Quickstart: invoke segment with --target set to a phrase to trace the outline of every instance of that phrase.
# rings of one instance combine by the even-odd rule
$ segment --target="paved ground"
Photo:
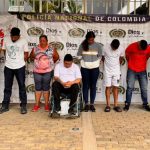
[[[82,118],[86,116],[85,112],[80,118],[71,120],[62,118],[57,120],[49,118],[47,114],[43,109],[36,113],[31,112],[32,105],[30,103],[29,107],[28,114],[24,115],[19,114],[19,105],[13,104],[10,111],[4,114],[0,115],[0,150],[84,150],[86,144],[92,145],[94,140],[95,140],[96,145],[89,149],[92,150],[146,150],[150,150],[150,112],[147,112],[141,109],[139,105],[132,106],[129,112],[115,113],[113,110],[109,113],[103,113],[104,105],[97,105],[97,113],[88,113],[87,115],[89,120],[92,128],[88,130],[86,119]],[[95,135],[91,138],[96,138],[91,141],[89,137],[86,137],[86,133],[89,133],[89,135]],[[83,142],[84,139],[87,142]]]

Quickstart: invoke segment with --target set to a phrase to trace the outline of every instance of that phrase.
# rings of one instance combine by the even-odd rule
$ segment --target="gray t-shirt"
[[[87,51],[83,50],[82,44],[80,45],[77,53],[78,56],[82,56],[81,62],[81,66],[84,68],[91,69],[99,67],[100,62],[102,55],[102,45],[100,43],[94,42],[93,44],[89,45],[89,50]]]

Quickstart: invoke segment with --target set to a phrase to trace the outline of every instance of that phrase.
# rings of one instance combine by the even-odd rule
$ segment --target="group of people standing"
[[[85,39],[81,44],[77,53],[77,56],[81,57],[81,69],[77,65],[73,63],[73,58],[70,54],[66,54],[62,62],[58,62],[59,56],[56,49],[49,45],[47,36],[42,34],[39,38],[39,44],[33,48],[29,55],[28,42],[20,36],[20,29],[15,27],[11,29],[10,36],[4,39],[4,43],[2,49],[5,53],[6,57],[4,72],[4,96],[0,110],[0,113],[5,113],[3,112],[9,111],[9,106],[12,90],[14,75],[16,78],[18,83],[19,89],[19,94],[21,110],[21,114],[27,114],[27,97],[25,83],[25,63],[27,60],[29,58],[34,61],[33,71],[34,75],[35,91],[35,100],[36,102],[32,110],[34,113],[40,109],[40,101],[42,94],[45,101],[45,111],[50,111],[50,83],[53,78],[54,80],[52,87],[52,94],[54,95],[55,115],[61,110],[60,102],[60,98],[61,92],[67,93],[71,93],[70,103],[68,113],[73,113],[74,110],[72,106],[76,102],[79,90],[79,84],[83,83],[82,84],[82,92],[85,105],[84,110],[85,112],[90,111],[95,112],[96,110],[94,104],[96,96],[96,86],[99,75],[100,63],[104,63],[104,81],[106,100],[106,106],[104,110],[106,112],[111,112],[110,101],[110,94],[112,88],[114,99],[114,105],[113,109],[117,112],[121,112],[122,110],[118,103],[118,89],[120,81],[121,75],[121,68],[120,64],[125,56],[128,64],[127,77],[127,85],[125,105],[123,109],[128,112],[131,103],[132,93],[134,86],[135,80],[139,81],[141,92],[141,96],[143,103],[143,108],[148,111],[150,111],[147,98],[147,86],[148,82],[146,69],[147,61],[150,56],[150,47],[147,42],[148,41],[142,40],[138,41],[131,44],[124,50],[120,45],[120,41],[117,39],[113,39],[111,43],[110,43],[105,46],[100,45],[99,43],[95,42],[95,34],[91,31],[87,33]]]

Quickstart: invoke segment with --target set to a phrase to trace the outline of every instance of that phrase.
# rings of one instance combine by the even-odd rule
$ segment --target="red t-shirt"
[[[141,72],[146,70],[147,61],[150,56],[150,46],[147,46],[149,47],[145,50],[140,50],[138,44],[138,42],[137,42],[130,44],[127,48],[125,52],[126,54],[126,58],[128,62],[128,68],[136,72]]]

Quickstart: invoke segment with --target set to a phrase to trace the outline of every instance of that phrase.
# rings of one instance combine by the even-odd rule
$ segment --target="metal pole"
[[[39,0],[39,12],[42,13],[42,0]]]
[[[127,14],[130,14],[130,0],[128,0],[127,3]]]
[[[121,14],[122,16],[122,11],[123,5],[123,1],[121,0]]]
[[[91,0],[91,14],[93,14],[93,0]]]
[[[136,15],[136,0],[134,0],[134,15]]]
[[[140,7],[142,7],[142,0],[140,0]]]
[[[59,2],[61,3],[61,13],[63,13],[63,1]]]
[[[33,0],[33,12],[35,12],[35,0]]]
[[[105,0],[105,13],[108,14],[108,6],[109,4],[108,0]]]
[[[148,0],[149,6],[149,17],[150,15],[150,0]]]
[[[85,0],[82,0],[82,13],[86,14],[85,13]]]
[[[46,11],[48,14],[48,9],[49,3],[50,2],[46,1]]]
[[[76,11],[77,14],[77,9],[78,3],[79,2],[75,1]]]
[[[3,0],[3,5],[4,3],[3,8],[4,8],[4,12],[6,12],[5,0]]]
[[[87,0],[84,0],[84,12],[86,15],[87,11]]]

